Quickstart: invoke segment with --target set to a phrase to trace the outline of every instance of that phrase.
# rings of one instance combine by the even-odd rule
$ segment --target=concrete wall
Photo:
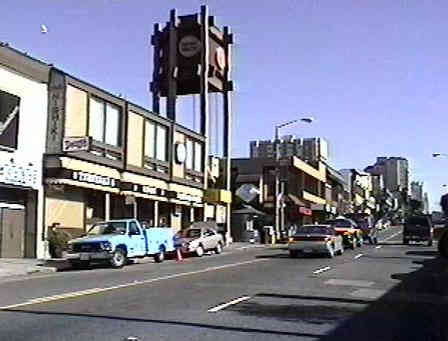
[[[132,112],[128,112],[128,126],[127,149],[127,163],[134,166],[139,167],[143,167],[143,146],[144,140],[143,135],[144,123],[144,119],[143,117]]]
[[[12,152],[6,152],[0,151],[0,161],[4,161],[13,158],[16,164],[25,164],[31,163],[37,168],[37,179],[35,188],[38,192],[38,198],[42,197],[42,162],[45,145],[47,122],[47,85],[33,80],[5,67],[0,66],[0,90],[7,92],[20,97],[20,107],[18,135],[18,147],[16,151]],[[37,236],[41,236],[43,225],[43,201],[37,201],[37,215],[34,222],[28,221],[29,224],[32,224]],[[37,238],[37,257],[43,256],[44,248],[41,238]]]

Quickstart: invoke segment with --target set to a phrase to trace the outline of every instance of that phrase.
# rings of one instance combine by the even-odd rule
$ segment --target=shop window
[[[20,98],[14,95],[5,92],[0,90],[0,146],[12,149],[17,149],[18,139],[19,112],[20,104]]]
[[[96,220],[103,220],[105,217],[105,193],[97,191],[92,191],[88,190],[86,191],[87,201],[87,209],[86,216],[88,225]]]
[[[89,134],[94,140],[114,146],[121,147],[121,109],[117,106],[97,98],[91,97],[89,103]]]

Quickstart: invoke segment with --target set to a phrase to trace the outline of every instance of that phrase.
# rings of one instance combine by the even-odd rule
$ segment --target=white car
[[[181,249],[182,253],[187,254],[197,254],[195,255],[201,258],[206,251],[213,251],[217,254],[221,253],[223,249],[224,245],[223,237],[215,230],[207,226],[195,225],[183,231],[179,237],[175,241],[175,246]]]
[[[341,255],[344,251],[343,240],[342,236],[338,235],[333,227],[329,225],[303,225],[296,230],[295,234],[289,238],[288,248],[290,256],[294,258],[300,254],[324,254],[332,259],[336,255]]]

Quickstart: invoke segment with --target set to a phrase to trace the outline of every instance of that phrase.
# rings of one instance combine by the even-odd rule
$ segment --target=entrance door
[[[0,257],[5,258],[24,258],[24,245],[25,217],[25,210],[18,210],[3,208],[1,211],[1,240]]]

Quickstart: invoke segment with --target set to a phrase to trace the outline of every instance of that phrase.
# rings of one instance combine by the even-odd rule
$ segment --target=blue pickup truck
[[[154,257],[155,261],[161,263],[164,259],[166,253],[175,251],[174,242],[174,233],[172,229],[168,228],[145,228],[135,219],[123,219],[119,220],[112,220],[97,223],[91,227],[85,236],[68,241],[68,250],[66,256],[72,266],[78,268],[88,266],[91,261],[108,261],[114,268],[120,268],[124,266],[128,260],[133,258]]]

